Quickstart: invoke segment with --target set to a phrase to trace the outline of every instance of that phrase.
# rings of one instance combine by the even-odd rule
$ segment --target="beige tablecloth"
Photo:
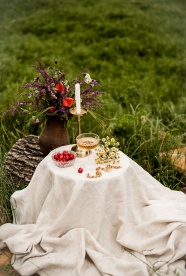
[[[28,187],[21,191],[15,192],[11,198],[14,215],[14,224],[5,224],[0,227],[0,248],[8,247],[13,254],[12,265],[22,275],[30,275],[37,273],[42,276],[91,276],[104,275],[125,276],[173,275],[186,276],[184,256],[186,256],[186,197],[182,192],[172,191],[162,185],[124,154],[121,152],[121,162],[122,168],[103,173],[101,178],[88,179],[85,174],[78,174],[75,167],[63,169],[56,167],[52,160],[50,153],[38,166]],[[77,159],[74,166],[79,166]]]

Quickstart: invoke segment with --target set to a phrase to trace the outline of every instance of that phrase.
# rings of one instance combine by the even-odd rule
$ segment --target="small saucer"
[[[70,149],[75,152],[77,157],[80,158],[86,157],[91,154],[92,151],[90,150],[84,151],[86,150],[80,150],[82,149],[78,148],[77,144],[75,145]]]

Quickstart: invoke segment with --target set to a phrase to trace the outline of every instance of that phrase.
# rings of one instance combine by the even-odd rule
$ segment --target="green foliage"
[[[66,0],[54,2],[50,0],[34,0],[30,1],[18,0],[7,1],[1,0],[0,7],[3,12],[0,16],[0,25],[1,29],[0,40],[0,91],[1,99],[0,104],[1,114],[10,107],[12,103],[18,100],[23,91],[22,86],[32,80],[35,76],[35,72],[31,66],[34,62],[34,58],[38,58],[46,66],[53,65],[56,58],[70,79],[86,67],[92,78],[97,79],[102,86],[102,90],[108,93],[102,96],[105,105],[98,115],[90,112],[81,118],[82,132],[89,131],[99,133],[101,137],[114,136],[120,140],[121,149],[165,185],[173,189],[180,189],[184,184],[184,176],[179,173],[169,158],[171,152],[186,142],[186,99],[185,95],[186,89],[186,51],[185,47],[186,41],[185,27],[186,21],[185,12],[186,4],[185,0],[143,0],[139,1],[127,0],[102,0],[98,1],[90,0]],[[38,135],[43,125],[35,126],[34,118],[18,115],[13,116],[9,115],[0,121],[0,136],[4,153],[8,151],[18,138],[30,133]],[[69,129],[72,143],[77,135],[77,122],[75,118],[69,122]],[[162,160],[160,152],[168,153],[166,160]]]
[[[171,160],[171,157],[175,149],[179,148],[182,143],[183,139],[183,135],[178,128],[174,128],[171,124],[166,126],[162,122],[162,120],[156,119],[149,114],[145,115],[141,115],[139,110],[132,110],[132,114],[126,114],[124,118],[120,122],[113,130],[114,135],[119,139],[122,150],[139,164],[159,181],[164,185],[172,189],[179,189],[183,188],[185,182],[185,178],[184,174],[180,174],[176,168]],[[166,156],[166,158],[162,157]]]

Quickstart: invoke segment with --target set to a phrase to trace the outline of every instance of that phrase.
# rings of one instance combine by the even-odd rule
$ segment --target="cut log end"
[[[40,149],[39,142],[39,137],[34,135],[30,135],[18,140],[7,154],[5,159],[4,166],[7,172],[8,176],[13,184],[18,187],[21,183],[25,183],[23,184],[28,185],[37,166],[42,160],[44,156]]]

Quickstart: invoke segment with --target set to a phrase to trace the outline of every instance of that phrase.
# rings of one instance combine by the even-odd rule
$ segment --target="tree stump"
[[[40,149],[39,142],[39,137],[34,135],[29,135],[19,140],[14,144],[14,145],[10,151],[8,153],[5,159],[4,166],[12,183],[17,187],[22,183],[26,186],[28,185],[37,166],[42,160],[44,156]]]

